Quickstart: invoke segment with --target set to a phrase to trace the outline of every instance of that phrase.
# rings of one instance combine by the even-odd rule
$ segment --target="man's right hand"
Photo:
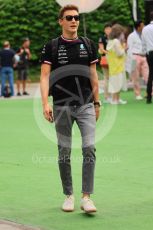
[[[53,112],[52,108],[49,104],[48,102],[47,104],[43,105],[43,114],[45,118],[45,119],[52,123],[54,120],[53,116]]]

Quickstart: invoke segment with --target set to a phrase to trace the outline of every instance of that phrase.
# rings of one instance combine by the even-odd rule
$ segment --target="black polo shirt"
[[[45,45],[42,51],[41,59],[41,63],[48,64],[52,66],[51,80],[52,84],[52,93],[54,104],[61,105],[80,105],[88,103],[93,101],[92,89],[91,87],[89,66],[94,63],[98,62],[96,49],[92,40],[91,43],[92,55],[89,54],[85,45],[81,39],[69,40],[65,39],[61,36],[58,43],[58,51],[56,56],[56,60],[52,60],[52,45],[51,41]]]

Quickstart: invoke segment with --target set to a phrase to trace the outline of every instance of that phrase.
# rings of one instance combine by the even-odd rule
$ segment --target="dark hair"
[[[153,11],[151,11],[150,14],[150,19],[152,22],[153,18]]]
[[[112,23],[110,22],[109,22],[104,25],[104,29],[108,27],[112,27]]]
[[[131,25],[124,27],[124,32],[125,38],[127,41],[127,39],[129,35],[133,30],[133,26],[129,26]]]
[[[109,36],[109,39],[112,39],[119,38],[122,33],[124,33],[124,27],[123,26],[119,24],[116,24],[112,26],[112,30]]]
[[[134,25],[134,26],[137,31],[138,28],[141,24],[142,23],[144,22],[141,20],[139,20],[135,22]]]
[[[72,10],[76,10],[79,14],[79,10],[77,6],[73,5],[67,5],[63,7],[62,7],[59,12],[59,17],[58,15],[59,19],[62,19],[65,12],[65,11]]]

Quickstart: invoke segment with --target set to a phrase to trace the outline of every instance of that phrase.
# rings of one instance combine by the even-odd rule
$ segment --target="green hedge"
[[[31,41],[32,60],[37,63],[39,58],[41,48],[48,40],[59,35],[60,33],[60,28],[57,23],[57,17],[60,6],[53,0],[5,0],[0,0],[0,42],[2,46],[3,40],[10,40],[12,47],[17,48],[21,45],[22,37],[30,37]],[[105,23],[112,20],[120,23],[127,26],[132,24],[131,17],[127,2],[126,0],[105,0],[104,4],[97,10],[91,13],[86,15],[87,35],[91,38],[96,42],[98,41],[98,38],[102,31]],[[82,22],[80,25],[79,34],[83,36],[83,27]],[[141,0],[140,5],[142,9],[142,15],[144,14],[143,5],[143,0]]]

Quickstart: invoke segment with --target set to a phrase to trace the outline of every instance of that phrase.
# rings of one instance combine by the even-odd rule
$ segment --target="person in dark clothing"
[[[95,133],[96,121],[99,117],[100,113],[100,104],[98,90],[99,90],[98,77],[96,70],[96,64],[98,61],[96,50],[94,43],[89,39],[81,37],[78,37],[77,31],[79,26],[80,17],[78,8],[73,5],[67,5],[60,10],[59,17],[59,23],[62,29],[62,35],[56,39],[49,42],[45,45],[42,51],[41,64],[41,79],[40,83],[43,109],[44,118],[50,122],[55,121],[55,126],[57,135],[58,143],[59,156],[58,160],[61,179],[63,188],[63,192],[66,196],[65,200],[62,206],[62,210],[66,212],[74,211],[74,202],[73,187],[71,171],[71,162],[70,158],[71,152],[72,130],[73,124],[76,122],[80,130],[82,139],[82,152],[83,156],[82,175],[82,190],[81,209],[88,213],[95,212],[97,210],[93,202],[90,198],[90,194],[93,194],[94,184],[94,172],[96,159],[95,152]],[[50,105],[48,101],[49,85],[49,78],[53,83],[52,87],[53,109]],[[58,38],[57,53],[53,43]],[[50,71],[51,73],[51,79],[50,76]],[[88,41],[88,46],[86,42]]]
[[[22,81],[23,92],[23,95],[29,95],[26,91],[26,83],[28,75],[29,61],[31,57],[30,48],[29,50],[30,45],[30,41],[29,38],[25,38],[23,41],[23,43],[21,47],[17,52],[17,54],[19,57],[20,58],[17,66],[18,75],[17,84],[17,96],[21,96],[20,89],[20,85]]]
[[[103,33],[99,39],[99,54],[101,54],[101,60],[105,58],[106,58],[107,51],[106,48],[108,41],[109,34],[111,33],[112,25],[111,23],[107,23],[106,25],[105,23],[104,30],[104,35]],[[101,61],[100,63],[104,77],[104,99],[105,97],[104,103],[110,103],[110,94],[108,92],[108,87],[109,73],[108,62],[107,65],[103,65],[103,64]]]
[[[7,80],[8,80],[10,87],[10,96],[13,96],[14,94],[14,75],[13,66],[14,62],[13,57],[14,59],[15,52],[14,50],[10,48],[10,44],[9,41],[5,41],[3,45],[3,49],[0,52],[0,58],[1,74],[1,96],[4,96],[5,85]]]
[[[152,94],[153,78],[153,11],[151,11],[150,14],[150,23],[143,28],[142,35],[142,41],[144,52],[146,53],[148,65],[149,67],[149,76],[147,86],[147,95],[146,102],[147,104],[151,104],[152,102]]]

